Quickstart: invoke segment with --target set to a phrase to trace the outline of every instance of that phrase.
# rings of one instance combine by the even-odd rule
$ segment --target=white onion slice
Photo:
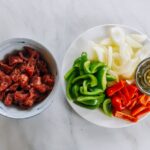
[[[106,48],[104,46],[96,45],[98,46],[94,46],[93,49],[95,51],[97,55],[98,60],[99,60],[106,63]]]
[[[141,61],[145,59],[146,58],[150,57],[150,44],[146,44],[146,46],[145,44],[141,50],[137,52],[136,57],[138,57]]]
[[[112,58],[113,60],[112,56],[113,58],[112,53],[113,55],[112,47],[110,46],[108,47],[107,56],[107,64],[110,69],[112,65]]]
[[[100,41],[100,45],[107,46],[108,46],[112,45],[112,40],[109,38],[105,38]]]
[[[144,34],[132,34],[130,35],[131,37],[132,38],[138,42],[140,43],[144,42],[147,38],[148,37]]]
[[[143,47],[142,44],[141,44],[129,36],[126,36],[126,41],[132,48],[139,49]]]
[[[113,27],[112,29],[111,27],[110,34],[110,35],[115,44],[119,45],[125,42],[125,34],[124,30],[119,27]]]
[[[122,64],[127,62],[127,61],[131,59],[131,55],[133,55],[133,53],[131,47],[126,43],[124,43],[120,45],[120,52],[119,50],[120,54],[121,58],[120,57]]]

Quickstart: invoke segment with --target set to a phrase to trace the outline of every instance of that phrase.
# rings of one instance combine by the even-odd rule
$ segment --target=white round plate
[[[89,41],[95,41],[95,42],[101,37],[106,37],[108,34],[108,32],[111,27],[118,26],[122,28],[128,33],[134,33],[143,34],[143,33],[135,29],[122,25],[115,25],[110,24],[108,25],[103,25],[97,26],[88,30],[82,34],[72,43],[64,57],[63,62],[62,70],[61,75],[61,80],[63,89],[66,94],[66,87],[65,83],[64,78],[65,73],[71,68],[73,63],[76,58],[80,56],[83,51],[89,48]],[[99,109],[93,110],[86,109],[75,104],[71,101],[67,100],[71,106],[80,116],[89,121],[99,126],[110,128],[120,128],[130,126],[136,124],[136,123],[129,122],[115,117],[109,117],[107,116],[100,110]],[[146,115],[141,118],[140,119],[138,122],[144,119],[147,115]],[[148,40],[144,43],[150,43],[150,41]]]

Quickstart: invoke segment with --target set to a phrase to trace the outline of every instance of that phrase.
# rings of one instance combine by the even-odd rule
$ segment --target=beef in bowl
[[[54,83],[54,77],[51,73],[46,62],[42,57],[40,53],[35,49],[28,46],[24,46],[22,51],[16,51],[12,54],[8,54],[1,62],[0,60],[0,100],[7,106],[15,106],[22,109],[28,109],[35,105],[36,104],[44,100],[51,91],[53,89]]]

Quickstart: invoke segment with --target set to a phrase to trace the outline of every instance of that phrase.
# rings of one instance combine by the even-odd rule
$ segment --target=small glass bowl
[[[135,76],[136,82],[136,84],[142,93],[144,93],[148,95],[150,95],[150,57],[145,59],[138,65]]]

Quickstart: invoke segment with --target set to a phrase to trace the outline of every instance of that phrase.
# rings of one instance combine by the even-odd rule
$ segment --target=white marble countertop
[[[107,23],[114,23],[130,25],[139,29],[150,35],[150,21],[149,17],[150,9],[150,1],[146,0],[78,0],[0,0],[0,41],[1,41],[14,37],[24,37],[33,39],[43,44],[51,50],[58,62],[59,68],[60,70],[64,54],[72,41],[81,33],[94,26]],[[16,120],[10,119],[0,116],[0,150],[111,150],[145,150],[149,149],[150,145],[149,139],[150,135],[149,131],[150,127],[150,117],[149,117],[137,125],[128,128],[118,129],[109,129],[96,126],[79,117],[70,107],[65,100],[60,84],[55,95],[53,104],[44,112],[34,118],[23,120]]]

